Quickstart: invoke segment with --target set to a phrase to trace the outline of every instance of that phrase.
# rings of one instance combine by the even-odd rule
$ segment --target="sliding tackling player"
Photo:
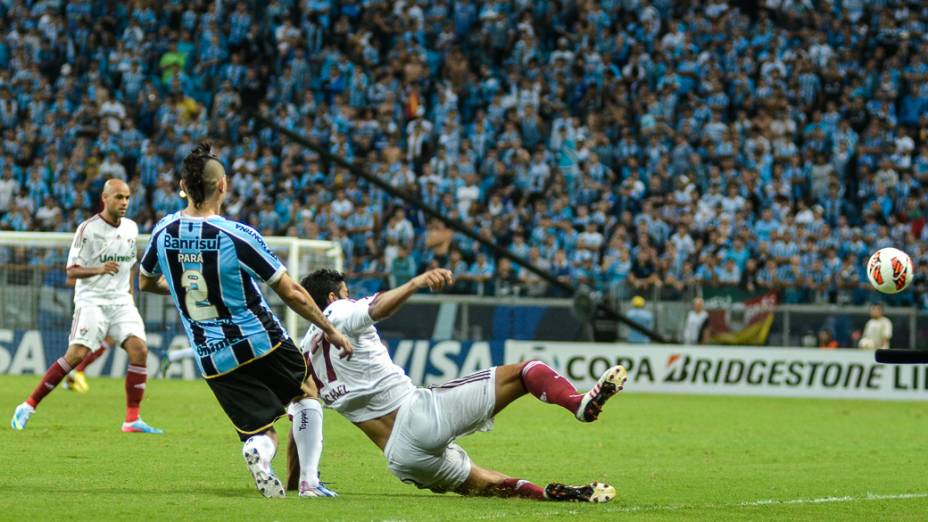
[[[335,326],[349,337],[355,348],[351,361],[332,356],[330,345],[322,331],[312,325],[300,344],[305,356],[311,360],[310,371],[323,401],[361,429],[384,453],[390,471],[402,481],[437,492],[453,491],[463,495],[514,496],[540,500],[606,502],[615,497],[615,488],[599,482],[579,486],[551,483],[544,488],[474,464],[455,439],[474,432],[489,429],[493,417],[513,401],[529,393],[545,402],[560,405],[582,422],[596,421],[604,403],[623,388],[627,374],[622,366],[614,366],[606,371],[592,390],[581,395],[568,380],[539,360],[490,368],[434,387],[416,388],[402,368],[393,363],[374,325],[394,312],[413,294],[423,288],[438,290],[453,283],[452,272],[435,268],[392,290],[359,300],[350,299],[343,275],[331,270],[318,270],[300,282]]]

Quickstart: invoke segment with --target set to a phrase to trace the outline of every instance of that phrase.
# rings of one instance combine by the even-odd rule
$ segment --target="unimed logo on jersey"
[[[215,238],[178,238],[166,233],[165,232],[164,245],[165,249],[182,250],[219,250],[219,240]]]
[[[100,262],[105,263],[110,261],[119,262],[133,262],[136,260],[135,256],[125,255],[127,256],[114,255],[110,254],[100,255]]]

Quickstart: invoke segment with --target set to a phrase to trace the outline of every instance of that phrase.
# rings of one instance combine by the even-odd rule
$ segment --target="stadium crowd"
[[[546,295],[554,291],[535,275],[486,251],[480,244],[404,205],[312,151],[247,118],[249,107],[411,194],[559,277],[623,299],[637,293],[678,300],[700,285],[779,290],[783,302],[863,302],[875,295],[865,289],[864,264],[871,251],[890,245],[909,251],[917,268],[916,288],[892,302],[928,306],[928,207],[923,188],[928,180],[928,8],[915,1],[775,0],[736,7],[719,0],[684,2],[633,0],[394,1],[270,0],[260,2],[7,0],[0,3],[0,121],[3,131],[0,164],[0,229],[71,231],[97,209],[101,186],[108,177],[127,178],[134,193],[129,214],[145,232],[163,215],[182,208],[174,168],[199,140],[210,139],[230,174],[233,190],[224,212],[269,234],[338,240],[366,290],[406,280],[428,265],[449,266],[464,293]],[[63,264],[53,253],[38,263]],[[5,264],[24,254],[4,251]]]

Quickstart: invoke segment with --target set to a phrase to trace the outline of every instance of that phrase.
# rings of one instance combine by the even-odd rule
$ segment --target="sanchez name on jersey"
[[[370,317],[369,307],[378,296],[374,295],[360,300],[342,299],[329,304],[323,313],[335,327],[349,338],[354,348],[351,360],[340,359],[336,350],[325,339],[323,332],[313,324],[309,329],[301,342],[301,348],[310,361],[310,371],[325,404],[337,411],[353,422],[361,422],[383,416],[398,408],[416,388],[402,368],[394,364],[374,325],[375,321]]]

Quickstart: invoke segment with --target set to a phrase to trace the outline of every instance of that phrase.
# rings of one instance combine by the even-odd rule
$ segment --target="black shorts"
[[[307,372],[305,358],[290,338],[281,342],[276,349],[263,356],[245,364],[226,374],[209,379],[206,381],[243,441],[254,434],[266,431],[280,417],[286,414],[286,408],[293,399],[304,395],[301,386]]]

